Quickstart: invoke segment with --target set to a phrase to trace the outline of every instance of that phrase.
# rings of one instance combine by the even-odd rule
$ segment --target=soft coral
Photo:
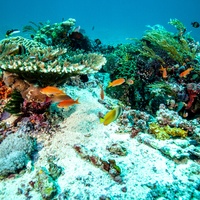
[[[192,83],[188,83],[187,86],[187,91],[189,96],[189,100],[187,104],[186,109],[189,110],[189,108],[192,112],[192,109],[191,109],[194,103],[195,99],[195,97],[196,99],[199,93],[200,95],[200,84]]]

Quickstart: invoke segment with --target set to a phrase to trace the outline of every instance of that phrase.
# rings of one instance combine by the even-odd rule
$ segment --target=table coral
[[[41,43],[21,37],[12,37],[14,38],[5,39],[0,42],[0,67],[2,70],[18,74],[22,78],[30,82],[38,83],[39,85],[46,86],[65,81],[70,76],[78,74],[85,74],[94,73],[101,69],[102,65],[106,64],[106,59],[102,55],[94,53],[80,54],[75,54],[71,56],[66,53],[68,49],[64,48],[59,48],[49,47]],[[24,51],[19,50],[23,47]]]

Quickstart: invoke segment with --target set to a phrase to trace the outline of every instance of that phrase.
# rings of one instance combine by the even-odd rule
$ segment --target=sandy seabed
[[[74,98],[79,97],[80,104],[74,106],[68,110],[63,110],[64,121],[60,122],[61,129],[46,140],[40,138],[37,141],[43,143],[43,147],[38,153],[39,158],[33,165],[32,170],[28,169],[23,173],[18,176],[0,181],[0,200],[24,200],[28,199],[37,200],[44,199],[38,191],[31,189],[27,198],[23,192],[19,195],[18,188],[29,187],[29,182],[35,180],[36,171],[42,167],[48,167],[47,157],[52,156],[56,157],[56,165],[63,167],[63,172],[57,180],[58,192],[68,191],[68,197],[64,197],[58,195],[51,199],[70,199],[91,200],[102,199],[125,200],[132,200],[155,199],[148,197],[148,194],[153,188],[156,183],[165,184],[173,184],[174,182],[187,183],[189,178],[187,174],[189,167],[195,163],[190,160],[187,162],[178,164],[161,154],[161,152],[150,147],[142,143],[138,142],[136,138],[130,138],[130,133],[117,133],[119,127],[116,121],[106,126],[99,122],[98,112],[106,113],[107,109],[103,105],[98,102],[99,94],[99,88],[95,88],[89,91],[88,89],[79,89],[76,87],[71,87],[70,92],[74,94]],[[113,158],[121,169],[122,182],[120,183],[114,180],[107,171],[103,170],[99,167],[95,166],[86,159],[83,159],[74,149],[74,144],[79,144],[83,146],[99,157],[106,160]],[[127,155],[123,156],[112,154],[106,149],[113,144],[121,144],[127,151]],[[159,198],[160,199],[169,199],[164,197]],[[113,101],[107,97],[106,100]],[[182,199],[180,195],[177,199]]]

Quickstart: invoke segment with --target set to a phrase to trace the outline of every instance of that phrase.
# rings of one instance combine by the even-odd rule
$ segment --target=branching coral
[[[56,83],[62,82],[72,75],[81,74],[85,74],[94,73],[101,69],[102,65],[106,64],[106,59],[102,55],[94,53],[82,54],[71,56],[66,54],[67,49],[59,48],[48,47],[40,43],[20,37],[3,40],[0,43],[0,69],[17,74],[21,77],[30,82],[36,82],[40,85],[44,86],[48,85],[52,85]],[[25,49],[24,54],[20,53],[20,45]]]
[[[107,61],[106,65],[102,68],[106,71],[112,74],[116,74],[118,75],[114,78],[118,78],[123,77],[128,79],[129,78],[133,78],[135,74],[136,70],[136,62],[133,56],[137,50],[134,45],[130,44],[124,44],[122,45],[118,45],[113,53],[108,54],[106,57],[108,62]]]

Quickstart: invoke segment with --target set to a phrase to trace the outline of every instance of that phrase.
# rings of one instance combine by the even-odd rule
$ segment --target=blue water
[[[0,38],[1,39],[5,37],[5,32],[9,29],[17,28],[22,30],[23,26],[28,24],[29,21],[40,22],[45,22],[49,20],[53,23],[62,21],[62,19],[75,18],[77,22],[76,24],[86,31],[86,34],[92,39],[98,38],[102,40],[102,42],[116,43],[127,42],[126,38],[141,37],[147,28],[146,25],[152,25],[159,24],[171,31],[176,31],[172,26],[168,24],[170,18],[176,18],[183,22],[187,28],[187,31],[191,31],[191,35],[197,40],[200,40],[200,28],[194,28],[191,26],[191,22],[196,21],[200,22],[200,0],[150,0],[105,0],[59,0],[55,1],[51,0],[40,0],[28,1],[22,0],[18,1],[14,0],[9,1],[2,1],[1,5]],[[95,30],[91,30],[93,26]]]

